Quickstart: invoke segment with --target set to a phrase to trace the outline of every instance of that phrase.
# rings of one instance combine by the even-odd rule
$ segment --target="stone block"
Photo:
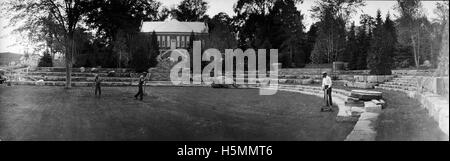
[[[381,105],[381,102],[378,100],[373,99],[372,102],[377,105]]]
[[[322,82],[322,80],[320,79],[314,79],[313,82],[315,84],[321,84]]]
[[[381,113],[382,107],[381,105],[376,105],[375,103],[371,102],[365,102],[364,104],[364,108],[366,112],[379,113]]]
[[[377,135],[376,132],[360,131],[355,131],[355,130],[353,131],[349,134],[345,140],[346,141],[375,141],[376,135]]]
[[[351,112],[351,115],[354,117],[362,116],[360,115],[363,114],[365,111],[365,109],[361,107],[352,107],[350,108]]]
[[[441,110],[439,116],[439,121],[438,119],[440,129],[446,134],[447,134],[448,137],[449,133],[449,109],[447,108]]]
[[[301,84],[304,85],[309,85],[314,83],[313,79],[303,79],[302,81],[301,79]]]
[[[381,106],[382,104],[382,109],[385,109],[387,107],[387,103],[383,100],[381,99],[379,100],[380,104]]]
[[[376,127],[376,124],[378,120],[378,118],[380,114],[378,113],[369,112],[365,112],[360,116],[359,120],[364,120],[373,122],[372,123],[373,127]]]
[[[345,104],[345,106],[356,107],[364,107],[364,101],[346,101]]]
[[[370,101],[374,99],[378,100],[382,99],[382,94],[381,92],[365,90],[352,90],[351,93],[351,97],[357,98],[361,100],[368,101]]]
[[[356,102],[360,100],[357,98],[351,97],[347,97],[347,102]]]
[[[436,93],[440,95],[444,96],[449,94],[449,77],[438,77],[440,78],[436,78]]]

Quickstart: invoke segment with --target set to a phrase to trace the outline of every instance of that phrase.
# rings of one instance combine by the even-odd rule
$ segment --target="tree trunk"
[[[72,60],[73,43],[73,35],[71,34],[69,34],[66,44],[65,62],[66,66],[66,89],[70,89],[72,87],[71,84],[71,71],[72,63],[71,58]]]
[[[418,62],[419,64],[418,59],[418,55],[417,48],[414,37],[412,35],[411,37],[413,49],[413,52],[414,60],[416,68],[417,68],[419,67]]]

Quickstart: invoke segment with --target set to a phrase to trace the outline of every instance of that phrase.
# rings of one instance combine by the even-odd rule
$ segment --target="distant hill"
[[[8,52],[3,52],[5,53],[0,53],[0,66],[7,65],[9,65],[9,63],[14,61],[17,62],[18,62],[23,55],[21,54],[14,53]]]

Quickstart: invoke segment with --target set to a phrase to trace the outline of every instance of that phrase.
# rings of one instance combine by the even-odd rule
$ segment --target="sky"
[[[18,43],[21,38],[17,35],[10,32],[15,28],[13,27],[5,27],[9,21],[0,14],[0,52],[6,52],[23,53],[26,49],[26,47]],[[359,15],[364,14],[368,14],[375,17],[378,9],[381,11],[383,16],[387,14],[388,12],[395,17],[397,13],[394,8],[397,2],[393,0],[387,1],[389,0],[380,1],[371,0],[366,2],[366,6],[362,7],[359,11],[352,16],[354,18],[350,21],[354,21],[358,26],[359,19]],[[209,8],[207,14],[211,17],[217,14],[217,13],[224,12],[231,16],[236,15],[233,11],[233,7],[237,0],[206,0],[209,4]],[[311,18],[310,8],[314,5],[316,0],[304,0],[303,4],[298,4],[297,7],[304,15],[304,23],[308,30],[310,25],[316,21]],[[435,13],[434,15],[433,11],[435,7],[436,1],[422,1],[423,7],[429,18],[436,18]],[[158,0],[165,6],[170,8],[175,6],[183,0]]]

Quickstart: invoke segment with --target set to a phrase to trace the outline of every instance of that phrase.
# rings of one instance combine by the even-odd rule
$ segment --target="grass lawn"
[[[0,91],[0,140],[168,140],[172,141],[183,140],[209,140],[213,141],[230,140],[256,140],[267,141],[288,140],[292,141],[301,140],[344,140],[353,128],[354,124],[350,123],[336,123],[337,108],[334,113],[320,113],[320,107],[323,103],[321,98],[289,92],[280,92],[272,96],[259,96],[257,89],[224,89],[177,87],[149,87],[145,90],[150,94],[141,101],[134,100],[133,96],[138,89],[131,87],[106,87],[102,89],[103,94],[102,98],[94,98],[92,88],[75,88],[68,90],[58,87],[41,87],[21,86],[7,87],[1,86]]]
[[[448,136],[441,131],[438,126],[438,123],[431,118],[428,114],[427,110],[421,107],[421,104],[417,100],[409,98],[406,94],[402,93],[383,90],[379,90],[383,92],[383,97],[388,104],[387,108],[383,110],[383,112],[380,116],[380,120],[378,128],[378,134],[376,140],[383,141],[446,141],[449,139]]]

